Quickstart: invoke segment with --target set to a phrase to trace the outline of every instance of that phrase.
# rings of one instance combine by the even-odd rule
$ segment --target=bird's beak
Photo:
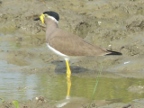
[[[39,20],[43,23],[41,24],[44,24],[44,20],[45,16],[44,14],[41,14],[39,18],[41,19]]]
[[[33,21],[38,21],[39,19],[42,23],[43,24],[44,24],[44,20],[45,16],[46,15],[42,14],[38,17],[33,19],[35,20]]]

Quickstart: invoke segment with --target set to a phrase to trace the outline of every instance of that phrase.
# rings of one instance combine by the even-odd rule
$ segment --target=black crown
[[[53,11],[45,11],[47,12],[43,12],[43,14],[49,14],[47,15],[54,17],[58,22],[60,18],[59,17],[58,13],[57,13]]]

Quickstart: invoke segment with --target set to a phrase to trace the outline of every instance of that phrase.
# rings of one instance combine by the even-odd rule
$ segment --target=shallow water
[[[44,96],[44,97],[49,99],[50,100],[58,101],[66,98],[67,86],[67,81],[65,75],[66,74],[57,74],[49,75],[49,73],[39,73],[27,74],[23,72],[10,71],[8,68],[12,67],[16,67],[15,65],[7,64],[7,62],[5,61],[0,61],[0,69],[1,67],[0,74],[0,98],[4,100],[17,100],[22,101],[30,99],[30,100],[33,99],[38,96]],[[97,78],[91,77],[83,77],[79,74],[75,75],[73,75],[71,79],[71,84],[72,82],[70,97],[79,97],[83,98],[92,99],[93,96],[95,100],[107,100],[119,102],[128,102],[135,99],[142,98],[144,97],[144,79],[124,78],[111,78],[101,77],[99,80],[98,86],[96,87],[96,91],[94,95],[93,93]]]

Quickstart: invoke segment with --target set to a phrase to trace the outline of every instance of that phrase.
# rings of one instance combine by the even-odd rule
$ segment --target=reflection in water
[[[135,85],[140,86],[138,85],[144,86],[144,79],[125,78],[119,78],[115,79],[111,78],[105,78],[105,77],[99,79],[99,83],[94,97],[95,100],[117,100],[125,102],[130,101],[137,98],[143,98],[142,92],[141,94],[129,92],[128,89],[130,86]],[[62,99],[65,99],[66,93],[68,93],[67,96],[69,93],[66,91],[68,90],[67,87],[68,87],[66,84],[66,78],[65,74],[63,75],[57,75],[56,77],[52,77],[47,74],[48,75],[44,74],[42,76],[38,75],[41,79],[39,82],[38,86],[43,87],[37,91],[39,92],[37,93],[41,93],[41,95],[45,96],[52,100],[56,100],[58,101]],[[72,81],[71,92],[71,97],[84,97],[90,99],[92,98],[92,96],[95,84],[96,79],[95,78],[87,77],[72,76],[71,83]]]
[[[72,97],[83,97],[89,99],[91,99],[96,81],[96,78],[92,77],[84,76],[86,77],[80,77],[81,73],[77,76],[73,76],[72,75],[71,80],[66,78],[65,74],[60,74],[58,75],[54,73],[52,75],[48,74],[51,72],[43,73],[44,72],[39,73],[31,74],[26,74],[23,72],[14,72],[9,70],[10,67],[16,67],[16,66],[8,64],[4,61],[0,61],[0,69],[1,67],[0,74],[0,98],[2,98],[5,100],[23,100],[32,99],[36,97],[37,96],[43,96],[48,99],[51,100],[60,101],[58,100],[66,99],[66,97],[71,97],[66,101],[68,102],[71,98]],[[133,99],[144,98],[144,89],[143,91],[144,83],[144,79],[124,78],[106,78],[104,77],[99,79],[99,83],[94,97],[95,100],[110,100],[126,102],[133,100]],[[72,87],[71,85],[72,82]]]
[[[66,99],[69,99],[70,97],[71,85],[71,79],[69,78],[67,78],[67,92]]]
[[[27,76],[22,73],[16,72],[0,72],[0,94],[1,98],[14,99],[21,100],[30,99],[36,92],[35,87],[36,89],[36,87],[35,83],[37,83],[32,81],[37,81],[36,77],[34,76],[36,75],[29,75]]]
[[[62,100],[58,103],[57,103],[56,107],[59,108],[60,108],[66,105],[70,102],[70,98],[71,84],[71,78],[67,77],[66,80],[67,78],[67,89],[66,98]]]
[[[16,67],[16,66],[8,64],[7,63],[6,61],[0,61],[0,69],[1,67],[0,74],[0,98],[5,99],[15,99],[19,100],[30,99],[36,92],[35,87],[36,89],[37,78],[34,74],[30,75],[26,75],[23,73],[18,72],[8,71],[9,68],[14,67],[12,68]]]

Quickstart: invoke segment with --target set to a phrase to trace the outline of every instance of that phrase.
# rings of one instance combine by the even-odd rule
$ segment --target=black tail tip
[[[122,53],[120,52],[108,50],[107,51],[111,52],[108,54],[105,55],[122,55]]]

